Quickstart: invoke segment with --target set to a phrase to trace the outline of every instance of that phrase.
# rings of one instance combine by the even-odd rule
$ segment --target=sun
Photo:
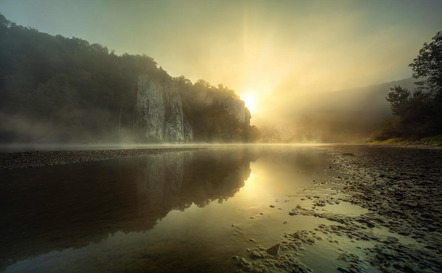
[[[248,108],[251,113],[253,113],[255,109],[254,110],[255,97],[253,95],[249,94],[246,95],[242,96],[241,95],[241,99],[245,102],[245,106]]]

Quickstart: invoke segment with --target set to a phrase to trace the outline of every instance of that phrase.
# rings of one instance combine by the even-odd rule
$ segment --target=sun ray
[[[252,114],[255,110],[255,96],[249,93],[247,94],[241,97],[241,98],[245,103],[245,105],[249,110]]]

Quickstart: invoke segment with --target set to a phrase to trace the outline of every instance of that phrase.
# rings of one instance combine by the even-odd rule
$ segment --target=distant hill
[[[263,136],[270,135],[268,141],[311,142],[345,142],[362,141],[368,137],[375,130],[391,116],[390,106],[385,98],[391,87],[398,85],[409,88],[413,88],[414,84],[412,78],[363,87],[315,94],[303,99],[303,107],[294,109],[285,122],[280,128],[274,127],[267,131],[263,127]],[[276,134],[272,130],[278,131]]]
[[[389,115],[390,112],[389,105],[385,98],[391,87],[399,85],[403,87],[411,89],[414,88],[414,83],[412,78],[406,79],[362,87],[331,92],[321,93],[316,98],[318,107],[324,110],[337,111],[335,110],[350,112],[369,112],[376,114]]]
[[[412,78],[364,87],[331,92],[322,93],[313,97],[312,108],[305,108],[305,114],[296,121],[300,130],[297,137],[306,140],[313,139],[328,142],[337,142],[360,141],[367,137],[384,122],[391,116],[390,104],[384,99],[392,87],[398,85],[409,88],[413,88],[414,84]]]

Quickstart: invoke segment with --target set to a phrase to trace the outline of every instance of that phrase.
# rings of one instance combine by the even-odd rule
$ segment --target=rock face
[[[144,134],[148,141],[159,142],[189,142],[193,140],[193,130],[183,113],[181,97],[177,91],[174,82],[170,81],[161,82],[149,79],[148,76],[142,75],[138,77],[138,87],[136,107],[137,115],[137,119],[136,123],[138,128],[143,128]]]
[[[207,106],[216,104],[220,105],[241,122],[250,125],[250,121],[251,117],[250,111],[245,107],[245,102],[238,98],[234,98],[225,94],[219,93],[208,93],[204,99]]]
[[[202,128],[192,128],[191,123],[183,111],[182,100],[177,83],[170,79],[163,79],[151,78],[147,75],[141,75],[138,79],[138,85],[136,107],[136,127],[141,130],[146,140],[150,142],[190,142],[194,140],[194,131]],[[196,105],[202,105],[207,108],[219,106],[223,108],[240,122],[250,126],[251,116],[249,110],[245,107],[245,103],[232,92],[212,91],[198,93],[190,99],[197,101]]]
[[[239,99],[227,98],[220,98],[219,100],[218,98],[218,103],[224,107],[228,112],[234,116],[241,122],[245,123],[250,124],[251,115],[249,111],[245,106],[245,102]]]

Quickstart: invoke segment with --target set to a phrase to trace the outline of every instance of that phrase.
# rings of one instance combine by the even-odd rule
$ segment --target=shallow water
[[[132,158],[49,167],[0,171],[0,271],[5,272],[235,272],[237,268],[231,257],[236,255],[248,257],[247,249],[260,245],[267,248],[279,241],[284,233],[292,233],[298,230],[312,230],[321,224],[330,224],[329,220],[312,216],[296,215],[290,216],[289,212],[298,205],[312,207],[312,201],[303,197],[313,186],[313,180],[334,177],[334,170],[329,167],[330,161],[320,146],[232,146],[226,147],[216,146],[206,150],[175,152]],[[316,272],[335,272],[338,264],[336,251],[325,241],[307,249],[299,259]],[[323,207],[324,212],[358,215],[369,211],[348,203],[343,202]]]

